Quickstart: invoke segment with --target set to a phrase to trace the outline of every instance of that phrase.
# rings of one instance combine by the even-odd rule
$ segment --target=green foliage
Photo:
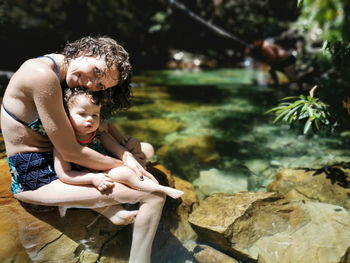
[[[299,21],[301,25],[306,27],[308,30],[312,30],[318,27],[321,31],[321,35],[323,39],[329,41],[338,40],[342,39],[342,32],[344,27],[345,19],[344,6],[347,0],[305,0],[301,1],[298,1],[298,6],[301,7],[302,12]]]
[[[328,51],[329,51],[332,57],[332,61],[334,66],[339,69],[343,69],[348,70],[350,67],[350,44],[349,42],[339,41],[334,41],[330,42],[327,42],[327,46],[326,47]]]
[[[276,107],[269,110],[266,113],[274,112],[276,116],[274,123],[281,121],[289,123],[291,125],[296,121],[300,122],[304,124],[303,133],[306,134],[311,128],[315,131],[319,131],[321,128],[321,126],[326,126],[331,123],[330,119],[330,115],[327,108],[327,105],[322,102],[317,98],[309,96],[300,95],[299,97],[293,96],[282,99],[283,102]]]
[[[304,29],[304,34],[308,41],[306,50],[312,51],[303,55],[304,62],[307,66],[305,68],[313,67],[315,74],[313,83],[320,87],[318,94],[319,99],[308,96],[291,97],[283,99],[290,102],[284,102],[269,111],[276,114],[275,122],[284,121],[292,125],[302,124],[304,129],[304,133],[311,131],[317,132],[323,127],[328,127],[333,128],[336,123],[339,129],[346,129],[349,125],[349,118],[348,114],[344,108],[342,101],[349,96],[348,88],[350,85],[350,45],[349,41],[350,31],[350,2],[347,0],[298,0],[297,5],[301,11],[301,16],[299,17],[297,25]],[[328,110],[331,110],[332,116]]]

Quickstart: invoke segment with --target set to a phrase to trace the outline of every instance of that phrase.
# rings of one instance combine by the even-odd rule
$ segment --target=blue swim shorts
[[[25,191],[37,189],[59,178],[53,168],[53,152],[45,152],[39,153],[33,152],[31,153],[20,153],[9,157],[7,161],[9,162],[10,172],[12,175],[11,191],[15,194]]]

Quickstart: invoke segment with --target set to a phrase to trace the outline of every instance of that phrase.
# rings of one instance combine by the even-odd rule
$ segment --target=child
[[[125,162],[120,161],[120,166],[104,172],[97,173],[75,164],[66,162],[59,153],[58,151],[54,150],[54,164],[56,172],[60,180],[69,184],[92,184],[101,192],[114,187],[114,181],[125,184],[132,188],[143,191],[150,192],[158,191],[166,194],[173,198],[178,198],[184,195],[182,191],[170,187],[159,185],[156,179],[148,172],[144,173],[146,176],[137,177],[134,171],[135,165],[141,165],[135,159],[145,166],[146,159],[141,149],[147,147],[154,149],[148,144],[141,144],[135,139],[120,135],[120,144],[116,139],[106,132],[100,132],[99,128],[100,124],[101,99],[98,93],[93,93],[83,88],[76,88],[65,90],[65,106],[78,142],[104,154],[110,153],[117,158],[121,159]],[[121,145],[124,144],[125,148]]]

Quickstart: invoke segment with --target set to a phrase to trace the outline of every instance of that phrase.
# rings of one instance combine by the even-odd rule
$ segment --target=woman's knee
[[[148,203],[150,205],[156,209],[157,208],[161,210],[162,210],[164,204],[166,200],[166,195],[162,193],[156,192],[152,192],[154,193],[151,193],[147,196],[145,197],[143,201]]]
[[[153,146],[150,143],[144,142],[139,143],[141,144],[141,150],[145,156],[146,158],[146,160],[150,160],[154,155],[154,150]]]

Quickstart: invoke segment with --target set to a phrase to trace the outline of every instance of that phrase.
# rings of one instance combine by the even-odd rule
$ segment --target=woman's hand
[[[114,182],[111,178],[110,179],[106,173],[96,173],[93,179],[92,178],[92,183],[98,190],[102,192],[112,188],[114,187]]]
[[[144,180],[144,176],[150,179],[156,183],[159,184],[157,180],[155,179],[153,175],[146,171],[143,167],[134,157],[130,152],[125,152],[123,155],[122,162],[123,160],[124,165],[128,167],[135,172],[135,173],[139,178],[142,182]]]

